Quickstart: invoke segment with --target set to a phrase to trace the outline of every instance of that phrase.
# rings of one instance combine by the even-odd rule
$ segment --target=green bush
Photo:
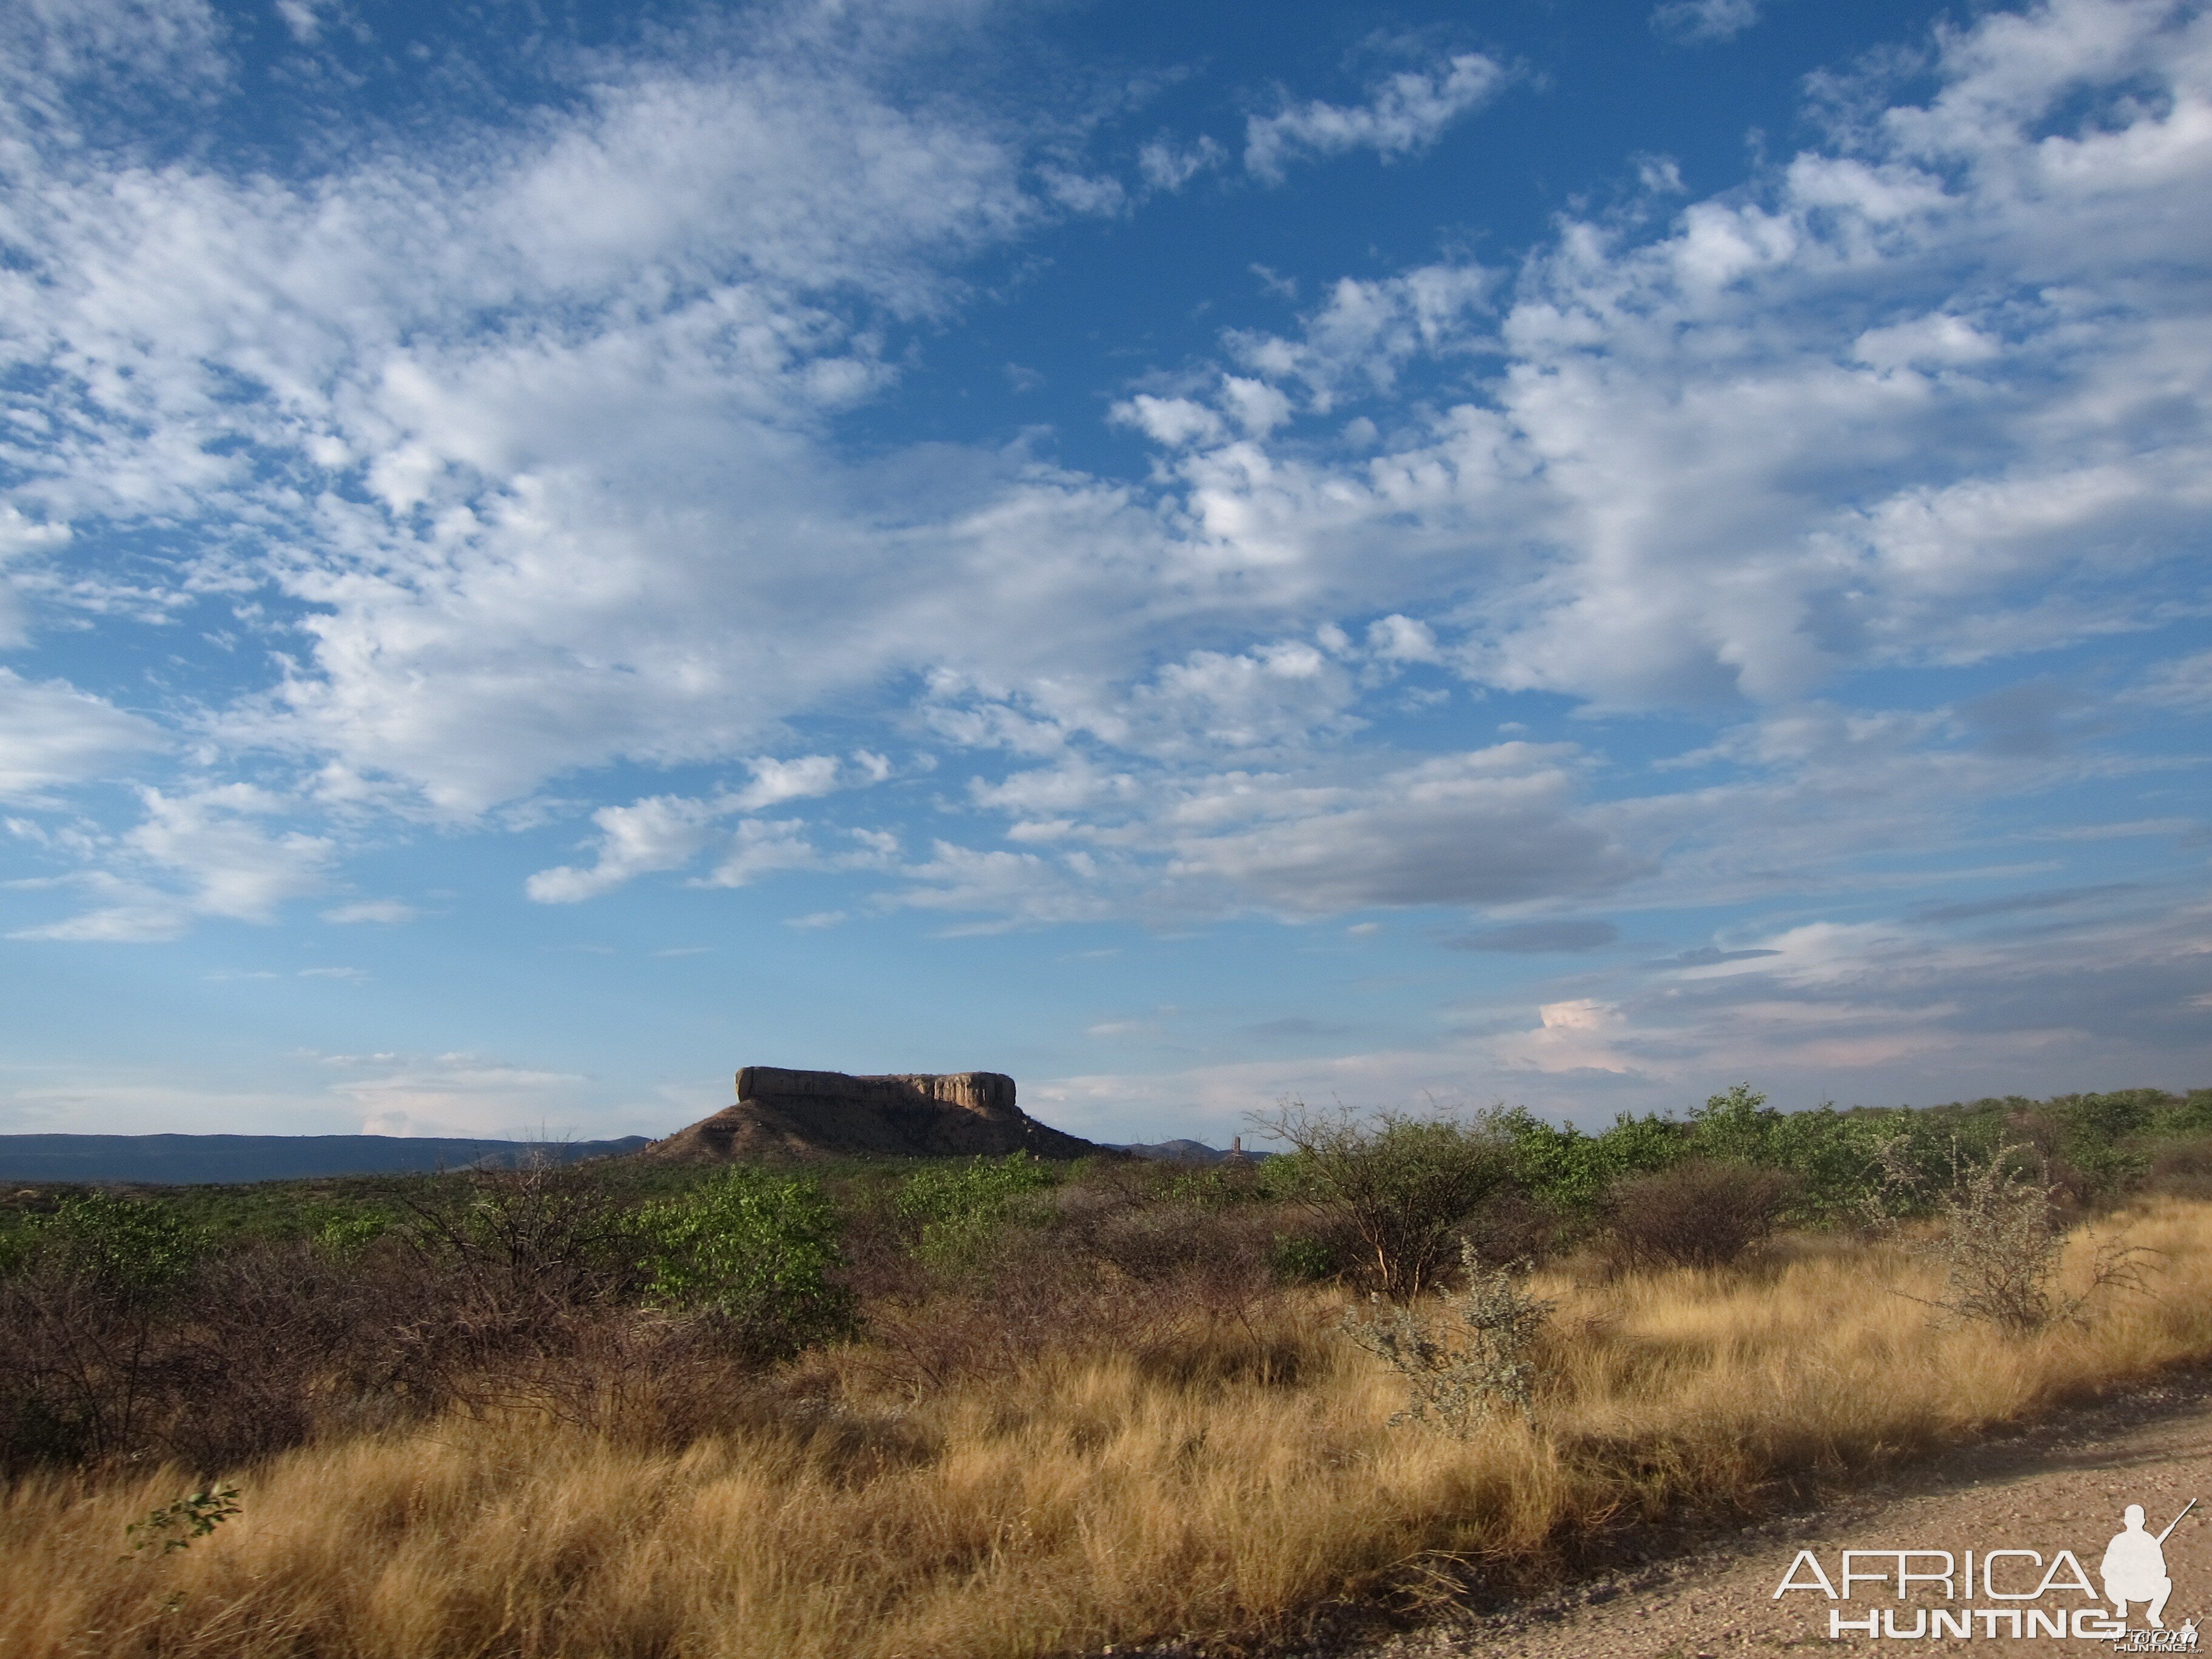
[[[762,1364],[787,1358],[810,1346],[844,1338],[854,1331],[853,1298],[831,1276],[843,1265],[835,1207],[817,1182],[747,1166],[736,1166],[681,1197],[644,1206],[637,1216],[646,1243],[647,1298],[653,1305],[694,1315],[720,1328],[738,1352]]]
[[[123,1199],[95,1192],[62,1200],[52,1212],[31,1222],[26,1260],[35,1256],[57,1273],[101,1295],[127,1303],[156,1299],[181,1285],[202,1255],[205,1243],[173,1207],[160,1201]]]
[[[94,1193],[64,1198],[51,1213],[29,1218],[18,1233],[5,1283],[0,1283],[0,1330],[4,1330],[9,1364],[0,1369],[0,1468],[95,1459],[137,1449],[163,1382],[166,1359],[157,1336],[173,1320],[205,1249],[205,1240],[172,1206]]]
[[[1340,1253],[1329,1241],[1309,1234],[1274,1234],[1269,1253],[1269,1270],[1278,1280],[1286,1283],[1320,1283],[1336,1278],[1344,1270]]]
[[[349,1263],[356,1260],[367,1247],[390,1230],[393,1218],[383,1210],[364,1207],[320,1207],[308,1211],[305,1218],[308,1238],[315,1249],[336,1261]]]
[[[1514,1162],[1511,1141],[1493,1125],[1382,1112],[1365,1117],[1346,1112],[1324,1115],[1289,1102],[1261,1126],[1295,1149],[1263,1166],[1269,1191],[1315,1215],[1328,1230],[1341,1229],[1360,1242],[1359,1269],[1375,1291],[1396,1301],[1409,1301],[1454,1266],[1462,1224],[1491,1197],[1510,1186]]]
[[[996,1160],[978,1157],[967,1163],[933,1165],[916,1171],[902,1184],[893,1205],[895,1217],[913,1233],[918,1254],[939,1266],[955,1267],[971,1264],[1025,1208],[1024,1200],[1055,1184],[1055,1174],[1031,1155],[1018,1152]]]
[[[2212,1089],[2197,1089],[2179,1100],[2168,1096],[2159,1110],[2154,1115],[2150,1133],[2158,1138],[2171,1139],[2191,1139],[2212,1133]]]
[[[1533,1200],[1564,1216],[1586,1218],[1596,1214],[1611,1185],[1625,1176],[1663,1170],[1683,1157],[1686,1146],[1683,1125],[1656,1116],[1618,1115],[1612,1127],[1597,1135],[1587,1134],[1571,1125],[1553,1127],[1521,1107],[1491,1114],[1489,1126],[1510,1141],[1515,1184]]]
[[[1170,1202],[1184,1203],[1211,1209],[1260,1200],[1264,1194],[1256,1165],[1248,1162],[1177,1171],[1166,1181],[1160,1195]]]

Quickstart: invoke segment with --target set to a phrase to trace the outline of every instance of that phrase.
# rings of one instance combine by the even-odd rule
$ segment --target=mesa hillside
[[[848,1157],[1001,1157],[1019,1152],[1057,1162],[1097,1155],[1108,1150],[1032,1120],[1018,1108],[1014,1079],[994,1072],[860,1076],[755,1066],[736,1072],[736,1103],[644,1148],[636,1156],[651,1162],[714,1163]]]

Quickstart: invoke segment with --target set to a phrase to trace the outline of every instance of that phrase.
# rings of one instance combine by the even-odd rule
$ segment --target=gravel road
[[[2137,1638],[2034,1634],[2011,1635],[2008,1608],[2088,1608],[2057,1553],[2070,1549],[2093,1585],[2128,1504],[2142,1504],[2152,1534],[2166,1527],[2193,1497],[2199,1504],[2164,1542],[2164,1559],[2172,1589],[2163,1622],[2177,1632],[2187,1620],[2205,1625],[2197,1651],[2212,1654],[2212,1373],[2181,1376],[2099,1407],[2066,1414],[2017,1436],[1961,1449],[1858,1490],[1846,1500],[1661,1557],[1626,1574],[1581,1583],[1557,1596],[1332,1656],[1332,1659],[1701,1659],[1750,1651],[2081,1655],[2130,1650]],[[2039,1552],[2044,1569],[2022,1556],[2000,1559],[1996,1582],[2002,1591],[2032,1590],[2045,1570],[2057,1577],[2040,1599],[2010,1602],[1978,1593],[1946,1601],[1942,1584],[1913,1584],[1911,1601],[1898,1600],[1895,1561],[1856,1558],[1858,1572],[1889,1571],[1888,1585],[1857,1583],[1849,1603],[1812,1590],[1773,1594],[1806,1549],[1838,1589],[1843,1551],[1950,1551],[1960,1572],[1965,1552],[2017,1549]],[[1967,1619],[1971,1636],[1906,1640],[1921,1610],[1995,1610],[1997,1620]],[[1854,1622],[1887,1607],[1901,1637],[1829,1632],[1831,1609]],[[2144,1604],[2133,1602],[2130,1625],[2146,1629]],[[1912,1571],[1942,1571],[1937,1559],[1915,1559]],[[1814,1574],[1800,1566],[1794,1580],[1811,1584]]]

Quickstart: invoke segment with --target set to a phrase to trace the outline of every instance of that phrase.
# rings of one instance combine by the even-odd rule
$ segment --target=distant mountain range
[[[646,1137],[561,1144],[493,1139],[343,1135],[141,1134],[0,1133],[0,1182],[223,1184],[337,1176],[425,1172],[473,1167],[509,1167],[534,1156],[562,1161],[633,1152],[648,1144]]]
[[[1272,1152],[1243,1150],[1224,1151],[1190,1139],[1176,1139],[1158,1143],[1122,1145],[1112,1149],[1153,1160],[1210,1164],[1219,1163],[1235,1156],[1258,1161],[1278,1156]]]
[[[489,1139],[392,1137],[374,1135],[112,1134],[28,1133],[0,1135],[0,1182],[106,1182],[155,1185],[227,1185],[274,1180],[509,1167],[534,1156],[562,1161],[634,1152],[653,1143],[641,1136],[565,1144]],[[1108,1148],[1150,1159],[1212,1164],[1232,1154],[1190,1139]],[[1276,1154],[1254,1151],[1243,1155],[1257,1161]],[[918,1148],[893,1149],[908,1156]]]

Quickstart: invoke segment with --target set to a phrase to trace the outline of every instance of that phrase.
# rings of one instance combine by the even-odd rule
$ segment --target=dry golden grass
[[[1041,1358],[1015,1381],[961,1386],[913,1403],[885,1395],[854,1357],[825,1364],[843,1392],[833,1411],[658,1454],[524,1416],[306,1448],[240,1474],[244,1514],[185,1552],[124,1560],[125,1524],[185,1490],[174,1469],[103,1481],[30,1479],[0,1503],[0,1647],[13,1659],[78,1655],[445,1659],[447,1656],[745,1656],[745,1659],[937,1659],[1080,1652],[1168,1633],[1265,1635],[1334,1596],[1412,1579],[1439,1557],[1527,1564],[1583,1528],[1686,1504],[1752,1504],[1780,1475],[1838,1474],[2212,1354],[2212,1204],[2160,1201],[2127,1217],[2136,1241],[2164,1252],[2153,1297],[2118,1297],[2087,1331],[2062,1326],[2027,1340],[1932,1326],[1929,1310],[1888,1289],[1933,1290],[1926,1266],[1894,1248],[1798,1240],[1761,1268],[1580,1284],[1555,1274],[1557,1369],[1534,1426],[1501,1420],[1467,1443],[1386,1422],[1403,1395],[1376,1363],[1332,1334],[1334,1306],[1320,1294],[1285,1302],[1256,1330],[1233,1323],[1145,1364],[1101,1349]],[[1262,1339],[1279,1363],[1272,1374],[1251,1362]]]

